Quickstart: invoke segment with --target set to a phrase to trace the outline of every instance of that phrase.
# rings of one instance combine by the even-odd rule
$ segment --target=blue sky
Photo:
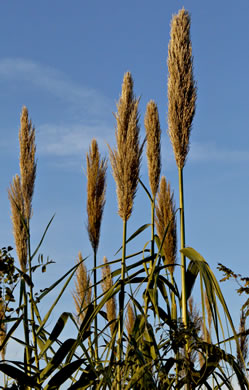
[[[248,277],[249,229],[249,137],[248,133],[249,5],[248,0],[228,1],[160,0],[153,2],[148,0],[106,1],[72,1],[59,0],[37,2],[2,2],[0,6],[0,28],[1,44],[0,67],[0,105],[1,109],[0,140],[0,172],[1,182],[0,199],[1,217],[0,224],[1,246],[13,245],[7,189],[15,173],[19,172],[18,161],[19,150],[18,135],[21,107],[26,104],[36,129],[38,168],[33,204],[32,241],[34,248],[51,216],[56,215],[41,252],[56,261],[45,274],[38,276],[39,288],[44,288],[74,264],[78,251],[82,251],[83,257],[88,256],[87,265],[90,269],[92,262],[91,251],[86,232],[86,197],[85,156],[92,138],[96,137],[103,155],[108,155],[106,144],[114,145],[115,120],[113,116],[120,93],[123,75],[128,70],[133,74],[135,95],[140,96],[141,138],[144,137],[143,119],[147,102],[153,98],[158,104],[162,133],[162,172],[171,183],[178,203],[177,171],[167,134],[167,70],[166,63],[171,17],[183,6],[190,12],[192,19],[191,31],[194,60],[194,72],[198,87],[197,109],[192,131],[190,152],[184,173],[186,216],[186,245],[193,247],[205,257],[214,270],[219,262]],[[122,222],[118,216],[114,181],[109,167],[107,181],[107,199],[104,214],[99,252],[99,261],[105,254],[110,261],[121,243]],[[139,187],[132,216],[127,231],[131,233],[139,226],[150,221],[150,208],[142,189]],[[240,301],[235,292],[235,284],[222,285],[234,319],[238,323]],[[74,310],[71,295],[72,285],[57,312]],[[144,159],[141,172],[141,179],[147,183],[147,167]],[[150,240],[148,234],[143,241]]]

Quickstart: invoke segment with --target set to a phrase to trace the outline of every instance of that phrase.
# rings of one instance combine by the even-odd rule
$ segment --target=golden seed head
[[[196,84],[193,77],[193,64],[192,49],[190,37],[190,16],[184,8],[179,11],[177,15],[174,15],[171,24],[171,37],[168,49],[168,131],[173,148],[177,165],[180,170],[184,167],[189,148],[189,141],[192,123],[195,112],[195,106],[197,94]]]
[[[32,199],[34,190],[34,186],[36,174],[36,167],[35,154],[36,150],[35,139],[35,129],[32,125],[31,119],[29,122],[28,115],[28,109],[24,106],[22,110],[21,119],[21,126],[19,132],[20,154],[20,166],[21,186],[22,194],[24,202],[24,216],[28,224],[32,213]]]
[[[127,331],[128,336],[130,337],[132,333],[134,327],[135,321],[135,316],[134,311],[130,302],[128,302],[127,309],[126,323],[125,323]]]
[[[102,284],[101,282],[103,293],[104,293],[108,292],[111,287],[112,289],[113,283],[113,282],[111,274],[111,270],[106,257],[104,257],[103,260],[104,265],[102,268]],[[115,321],[117,317],[116,314],[116,301],[115,296],[112,296],[106,303],[106,309],[108,322],[114,321],[110,324],[111,335],[112,334],[114,333],[115,325]]]
[[[153,198],[155,197],[158,189],[160,177],[161,167],[160,142],[161,136],[161,132],[159,120],[158,110],[155,101],[150,101],[147,106],[144,123],[145,124],[147,145],[147,154],[148,170],[150,187],[152,192]]]
[[[157,233],[161,241],[162,241],[166,227],[169,225],[167,233],[162,248],[165,259],[165,264],[170,265],[168,268],[172,276],[173,275],[174,269],[174,265],[176,260],[177,242],[176,226],[175,209],[174,195],[175,194],[171,193],[170,183],[167,184],[166,179],[163,175],[160,184],[160,188],[157,195],[156,214],[156,220],[155,218]]]
[[[139,100],[134,97],[133,92],[133,80],[131,75],[128,71],[124,76],[121,96],[117,105],[117,113],[115,117],[117,121],[117,125],[115,133],[117,146],[113,151],[109,146],[110,157],[114,179],[115,179],[117,188],[118,208],[118,212],[120,216],[124,221],[128,220],[132,212],[134,198],[136,193],[139,177],[139,173],[141,161],[142,149],[139,145],[139,130],[138,106]]]
[[[4,340],[5,340],[6,334],[6,323],[4,322],[5,318],[5,305],[3,300],[1,297],[0,302],[0,344],[1,346]],[[1,354],[2,360],[5,360],[6,346],[5,344],[5,347],[1,350]]]
[[[79,252],[77,261],[77,264],[81,263],[78,267],[76,272],[75,289],[73,293],[73,297],[77,313],[77,319],[79,324],[81,324],[85,316],[85,312],[84,309],[91,303],[92,295],[90,278],[87,274],[87,270],[85,265],[82,261],[83,260],[81,252]]]
[[[107,163],[105,159],[101,159],[98,147],[97,141],[93,139],[87,155],[87,203],[88,225],[88,232],[90,241],[94,251],[97,251],[99,243],[100,232],[101,224],[105,202],[106,182],[106,175]]]
[[[16,250],[22,272],[26,272],[27,260],[27,231],[25,227],[25,223],[24,210],[25,210],[23,197],[22,195],[21,182],[20,178],[17,174],[13,179],[13,183],[9,186],[8,195],[10,201],[11,211],[11,215],[13,230],[14,237],[16,246]]]

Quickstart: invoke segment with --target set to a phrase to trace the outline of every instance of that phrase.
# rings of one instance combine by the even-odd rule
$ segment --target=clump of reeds
[[[92,295],[90,277],[91,276],[87,275],[87,270],[85,264],[84,264],[81,252],[79,252],[77,260],[77,264],[79,264],[76,272],[75,289],[73,293],[73,297],[77,313],[77,321],[80,325],[82,322],[85,316],[86,311],[84,309],[90,304],[92,299]]]
[[[134,311],[130,302],[129,301],[127,307],[126,324],[125,323],[128,337],[130,337],[132,333],[134,327],[135,321],[135,315]]]
[[[161,139],[161,132],[158,111],[157,106],[155,102],[151,100],[147,105],[144,123],[145,124],[146,134],[147,148],[146,152],[147,156],[149,181],[153,199],[155,198],[158,189],[160,177],[161,167],[160,143]]]
[[[160,183],[159,191],[157,195],[156,214],[156,227],[158,235],[161,241],[163,240],[166,228],[168,227],[167,233],[165,238],[163,244],[162,248],[164,257],[164,261],[166,265],[172,276],[174,271],[174,265],[176,261],[177,245],[177,237],[175,211],[174,193],[171,192],[170,183],[167,183],[165,176],[162,176]]]
[[[168,130],[170,138],[174,151],[176,162],[179,169],[184,167],[189,148],[189,141],[193,117],[195,113],[196,91],[196,84],[193,77],[193,66],[192,47],[190,37],[190,17],[188,12],[184,8],[179,11],[177,15],[174,15],[171,24],[171,37],[168,49],[168,70],[169,74],[168,79]]]
[[[115,322],[117,317],[116,312],[116,301],[115,296],[112,296],[106,303],[106,310],[108,322],[110,323],[110,328],[112,336],[114,333],[116,322]],[[113,286],[113,282],[111,274],[111,270],[106,257],[104,255],[103,261],[104,265],[102,268],[102,288],[104,293],[107,293]]]
[[[127,221],[131,214],[135,195],[139,178],[139,172],[141,160],[142,149],[139,145],[139,127],[138,106],[139,100],[134,97],[133,90],[133,80],[129,71],[124,76],[121,96],[117,105],[117,112],[115,115],[117,122],[116,132],[115,132],[117,147],[112,150],[109,146],[111,165],[112,165],[113,175],[116,182],[116,187],[118,203],[118,212],[123,221]]]
[[[91,146],[89,149],[89,153],[87,153],[87,203],[88,225],[88,230],[89,238],[93,248],[94,252],[96,252],[99,244],[100,230],[104,207],[105,203],[106,181],[106,175],[107,163],[105,159],[101,159],[96,139],[92,139]]]
[[[13,232],[16,246],[16,250],[20,265],[22,271],[25,273],[27,269],[27,234],[28,236],[27,230],[25,226],[24,213],[24,203],[21,186],[21,183],[19,175],[17,175],[13,178],[13,182],[10,186],[8,193],[11,209],[11,216],[13,228]]]

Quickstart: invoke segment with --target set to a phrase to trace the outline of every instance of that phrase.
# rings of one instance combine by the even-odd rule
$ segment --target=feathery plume
[[[87,152],[87,202],[88,224],[88,232],[90,241],[94,252],[96,252],[99,244],[100,230],[103,212],[105,203],[106,181],[106,175],[107,163],[105,159],[101,159],[96,139],[92,139],[91,146],[89,149],[89,155]]]
[[[17,175],[13,178],[13,182],[10,186],[8,192],[8,196],[10,201],[11,211],[11,215],[13,230],[14,237],[16,246],[16,250],[21,268],[21,270],[25,273],[27,269],[27,232],[26,228],[24,224],[24,202],[22,194],[20,177]]]
[[[85,264],[81,261],[83,260],[81,252],[79,252],[77,262],[78,264],[81,263],[78,267],[76,273],[75,287],[75,291],[72,293],[77,313],[77,320],[79,324],[81,324],[85,316],[85,312],[84,310],[91,302],[92,295],[90,278],[87,274],[87,270]]]
[[[103,261],[104,265],[102,268],[102,288],[104,293],[108,292],[111,287],[112,289],[113,283],[113,282],[111,274],[111,270],[106,257],[104,255]],[[108,322],[112,322],[110,325],[111,334],[115,333],[114,332],[115,326],[115,321],[117,317],[116,314],[116,303],[115,296],[111,297],[106,303],[106,309]]]
[[[161,167],[160,145],[161,133],[158,111],[157,106],[155,102],[151,100],[147,105],[144,123],[145,124],[147,145],[147,151],[148,171],[150,187],[151,189],[153,198],[155,198],[158,189],[160,177]]]
[[[117,188],[118,208],[118,212],[123,221],[127,221],[132,213],[133,203],[137,188],[141,159],[143,145],[139,146],[139,130],[138,106],[139,100],[134,97],[133,92],[133,80],[131,75],[128,71],[124,76],[121,96],[117,105],[117,113],[115,117],[117,121],[117,125],[115,134],[116,138],[117,148],[112,150],[109,146],[110,157],[113,173]]]
[[[24,106],[22,110],[21,119],[21,125],[19,133],[20,153],[20,168],[21,184],[21,188],[24,204],[24,218],[28,224],[32,213],[32,198],[34,190],[34,186],[36,174],[36,167],[35,154],[36,150],[35,141],[35,129],[32,125],[31,119],[29,122],[28,115],[28,109]]]
[[[193,64],[192,49],[190,37],[190,17],[188,12],[183,8],[174,16],[171,23],[171,38],[169,43],[168,52],[168,124],[169,128],[168,130],[170,138],[174,151],[176,162],[179,169],[184,167],[189,148],[189,141],[192,123],[195,112],[195,105],[197,93],[196,84],[193,78]]]
[[[168,268],[172,276],[174,271],[174,265],[176,260],[177,244],[176,224],[174,195],[175,194],[171,193],[170,183],[167,183],[165,176],[162,176],[159,191],[157,195],[156,214],[156,227],[158,235],[161,241],[162,241],[166,228],[169,224],[168,230],[163,244],[163,251],[165,258],[165,264],[169,265]]]
[[[130,302],[128,302],[127,309],[126,326],[128,336],[130,337],[132,333],[134,326],[135,320],[135,316],[134,311]]]
[[[243,371],[245,370],[245,367],[244,362],[246,362],[248,353],[248,335],[241,335],[239,338],[239,342],[240,352],[237,345],[237,360],[238,364]],[[239,333],[244,333],[246,330],[246,314],[244,310],[243,309],[241,313],[240,320]],[[242,352],[242,357],[241,355]],[[243,356],[243,360],[242,358]]]
[[[0,344],[1,346],[6,336],[6,325],[4,321],[5,319],[5,305],[3,300],[1,297],[0,302]],[[5,347],[1,350],[1,354],[2,360],[5,360],[6,344]]]

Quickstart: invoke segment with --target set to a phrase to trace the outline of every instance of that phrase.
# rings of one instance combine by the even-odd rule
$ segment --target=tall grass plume
[[[87,270],[85,264],[84,264],[81,252],[79,252],[77,260],[77,264],[79,264],[76,272],[75,289],[73,293],[73,297],[76,309],[77,315],[77,321],[80,325],[84,319],[85,315],[85,313],[84,309],[91,303],[92,297],[91,284],[90,277],[87,273]]]
[[[173,18],[171,24],[171,37],[168,49],[168,113],[168,131],[173,148],[177,165],[181,170],[184,166],[189,149],[189,143],[192,121],[195,113],[196,93],[196,84],[193,77],[193,66],[192,47],[190,37],[190,17],[188,12],[183,7]]]
[[[164,260],[168,270],[169,270],[172,276],[174,272],[174,265],[176,261],[177,245],[177,233],[175,213],[175,208],[174,195],[172,191],[171,193],[170,183],[167,183],[165,176],[162,176],[160,183],[159,191],[157,195],[156,214],[156,227],[158,235],[161,241],[162,241],[165,231],[168,225],[168,230],[162,247],[165,260]]]
[[[158,111],[157,107],[155,102],[151,100],[147,105],[144,123],[146,131],[147,151],[148,173],[150,186],[153,198],[154,199],[156,195],[158,188],[160,179],[161,165],[161,155],[160,148],[161,136],[161,132]]]

